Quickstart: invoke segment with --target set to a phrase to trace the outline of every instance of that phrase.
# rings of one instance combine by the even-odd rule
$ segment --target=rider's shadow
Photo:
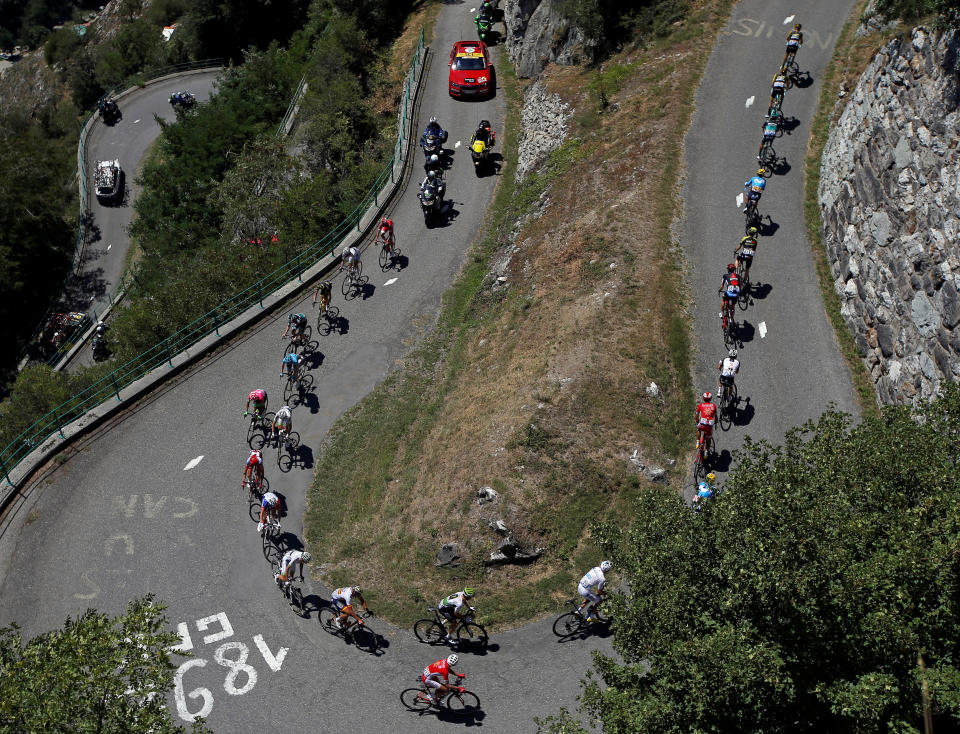
[[[769,296],[773,289],[772,285],[768,283],[751,282],[749,292],[750,298],[753,300],[763,300]]]
[[[446,201],[435,224],[435,226],[442,227],[448,227],[459,215],[459,210],[456,209],[452,201]]]
[[[306,469],[312,469],[314,466],[314,455],[312,450],[308,445],[301,443],[291,452],[295,455],[296,464]],[[318,406],[316,411],[310,411],[313,412],[317,412],[320,408]],[[316,395],[312,397],[316,399]]]
[[[309,619],[313,611],[318,613],[324,604],[324,600],[320,596],[311,593],[303,595],[302,610],[303,617]]]
[[[732,424],[739,426],[745,426],[750,424],[755,414],[755,408],[750,402],[750,397],[742,399],[738,397],[737,405],[732,416]],[[742,400],[743,406],[739,406]]]
[[[757,224],[758,230],[761,235],[765,237],[772,237],[778,230],[780,226],[779,224],[773,221],[769,214],[761,218]],[[765,224],[763,220],[765,218],[767,220]]]
[[[318,349],[315,349],[303,355],[302,359],[307,369],[315,369],[321,366],[325,359],[324,353]]]
[[[405,269],[409,266],[409,257],[398,253],[393,259],[388,270],[392,270],[401,271]]]
[[[490,153],[485,163],[477,168],[476,172],[477,178],[482,178],[499,175],[502,167],[503,156],[498,153]]]
[[[591,637],[605,639],[611,637],[613,633],[612,628],[610,623],[593,622],[585,627],[579,632],[558,639],[558,643],[561,644],[574,640],[581,641]]]
[[[732,461],[732,453],[728,450],[722,450],[713,457],[710,463],[710,470],[712,471],[729,472]]]
[[[807,88],[813,84],[813,78],[809,70],[795,73],[792,77],[794,86],[803,89]]]
[[[800,125],[800,121],[797,117],[791,116],[784,116],[780,124],[780,128],[786,135],[790,135],[794,129],[795,129]]]
[[[754,340],[755,328],[749,321],[743,320],[745,321],[737,322],[734,336],[738,344],[742,346],[746,343]]]
[[[792,166],[790,165],[785,157],[778,156],[776,160],[768,166],[774,175],[781,176],[785,175],[792,170]]]
[[[365,301],[372,297],[375,292],[376,287],[368,280],[358,287],[360,298]]]

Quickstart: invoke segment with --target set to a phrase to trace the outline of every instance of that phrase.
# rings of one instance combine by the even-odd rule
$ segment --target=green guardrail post
[[[117,385],[115,372],[111,376],[111,381],[115,394],[116,398],[119,402],[123,402],[119,394],[119,389]]]
[[[7,482],[10,487],[15,487],[9,476],[8,471],[4,462],[0,458],[0,471],[2,471]]]
[[[296,257],[296,265],[298,276],[298,281],[302,283],[303,281],[302,279],[303,269],[301,266],[301,254],[298,250]]]
[[[172,363],[172,354],[169,341],[167,341],[166,347],[166,354],[168,361],[169,368],[175,367]]]
[[[58,430],[59,434],[62,439],[66,439],[66,437],[63,431],[63,428],[62,423],[59,416],[57,416],[57,420]]]
[[[220,307],[218,305],[213,311],[214,327],[215,325],[214,332],[218,338],[220,337],[219,330],[219,322],[220,320],[218,316],[218,312]]]
[[[262,309],[263,307],[262,283],[262,279],[257,281],[258,295],[259,304]]]

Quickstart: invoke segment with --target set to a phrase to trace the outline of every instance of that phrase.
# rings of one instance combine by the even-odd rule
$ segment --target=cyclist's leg
[[[432,702],[435,704],[439,703],[440,698],[442,698],[441,690],[443,686],[439,681],[432,678],[422,678]]]

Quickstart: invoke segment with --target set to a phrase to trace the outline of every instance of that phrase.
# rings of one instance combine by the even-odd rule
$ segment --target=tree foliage
[[[855,426],[848,416],[829,411],[818,422],[790,431],[782,447],[748,441],[724,493],[695,515],[672,492],[648,491],[638,500],[634,525],[623,531],[612,525],[597,528],[598,541],[625,575],[631,592],[616,603],[615,647],[623,662],[599,655],[583,696],[584,710],[610,732],[913,732],[922,730],[922,683],[928,687],[932,709],[942,730],[956,730],[960,717],[960,637],[960,508],[956,476],[960,433],[960,388],[950,385],[938,401],[920,409],[892,408]],[[543,725],[549,731],[576,731],[576,722],[562,715]]]
[[[164,693],[172,689],[176,666],[171,662],[169,648],[178,642],[178,635],[165,631],[164,607],[149,596],[129,602],[125,613],[113,619],[92,609],[73,619],[68,619],[61,629],[42,634],[24,643],[17,627],[0,628],[0,731],[35,732],[48,731],[154,733],[186,732],[172,721]],[[210,730],[197,723],[191,730],[197,733]]]
[[[671,30],[671,25],[685,17],[688,9],[688,0],[562,0],[561,10],[584,35],[585,44],[596,61],[615,51],[623,44],[638,40],[663,36]]]

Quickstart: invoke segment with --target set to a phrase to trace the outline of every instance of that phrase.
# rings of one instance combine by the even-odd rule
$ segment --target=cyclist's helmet
[[[473,597],[475,593],[475,589],[472,587],[468,587],[464,588],[463,593],[465,597]]]
[[[767,171],[763,168],[759,168],[761,169],[758,169],[756,175],[762,177],[766,172]]]
[[[736,266],[732,263],[728,263],[726,267],[728,273],[733,272],[736,270]]]
[[[267,502],[272,506],[278,504],[279,498],[275,495],[274,495],[267,498]]]
[[[709,391],[702,393],[702,399],[706,402],[710,402],[712,399],[712,395]]]
[[[758,228],[754,226],[751,226],[748,231],[748,234],[752,236],[756,236],[759,232]]]
[[[716,479],[716,477],[715,473],[711,472],[706,475],[706,480],[711,483]]]
[[[301,560],[303,563],[307,563],[311,562],[312,558],[312,554],[308,551],[304,551],[301,556]]]
[[[610,571],[612,567],[612,563],[610,561],[606,560],[602,561],[600,565],[601,571],[606,572]]]
[[[361,587],[355,584],[352,588],[353,593],[360,594],[361,592]]]
[[[736,358],[739,352],[735,349],[730,349],[727,355],[731,358]]]
[[[800,23],[798,23],[794,26],[794,30],[801,30],[801,26],[802,27]]]
[[[446,659],[447,664],[451,667],[456,665],[459,661],[459,656],[456,654],[450,654]]]

